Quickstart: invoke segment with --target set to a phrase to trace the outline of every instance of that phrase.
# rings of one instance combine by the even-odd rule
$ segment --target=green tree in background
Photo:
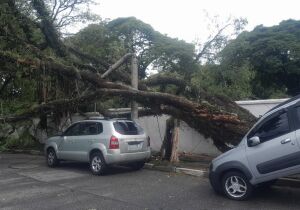
[[[259,98],[264,98],[283,97],[287,95],[295,95],[300,93],[300,21],[292,20],[288,20],[280,23],[279,25],[270,27],[258,26],[251,32],[244,32],[238,36],[238,37],[225,47],[221,54],[221,64],[226,65],[230,64],[239,68],[246,63],[249,64],[251,69],[255,72],[255,76],[251,83],[254,95]]]
[[[248,99],[253,97],[252,96],[251,82],[254,77],[254,72],[249,69],[248,65],[245,65],[238,68],[234,66],[217,65],[213,64],[208,64],[200,67],[200,69],[192,76],[191,84],[198,89],[201,89],[207,92],[220,95],[225,95],[229,97],[234,100]]]
[[[139,75],[141,79],[146,77],[149,67],[153,70],[179,72],[183,75],[189,74],[195,67],[193,60],[195,49],[194,45],[181,40],[171,38],[156,31],[149,25],[133,17],[127,18],[118,18],[114,20],[97,24],[90,25],[82,30],[74,36],[69,39],[70,44],[96,56],[101,60],[107,63],[112,63],[123,55],[128,52],[133,52],[137,53],[139,64]],[[130,69],[124,69],[124,71],[128,71]]]
[[[98,4],[93,0],[43,0],[48,10],[49,14],[49,19],[58,30],[63,33],[67,34],[71,27],[75,27],[77,23],[84,24],[93,22],[97,22],[101,20],[100,16],[96,15],[97,14],[92,13],[90,7]],[[24,15],[32,18],[39,21],[39,18],[32,6],[32,0],[15,0],[16,4],[18,8]]]

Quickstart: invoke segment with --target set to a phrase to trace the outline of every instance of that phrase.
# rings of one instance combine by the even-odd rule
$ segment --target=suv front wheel
[[[96,175],[103,175],[107,167],[104,159],[101,153],[100,152],[96,152],[91,155],[90,164],[90,168],[93,174]]]
[[[58,160],[54,149],[50,148],[47,151],[47,158],[46,156],[47,165],[50,167],[54,167],[58,165],[59,164],[59,160]]]
[[[247,178],[243,173],[237,171],[233,171],[225,174],[222,178],[222,185],[223,191],[228,198],[235,200],[244,200],[248,198],[252,193],[253,189],[253,186],[249,182]]]

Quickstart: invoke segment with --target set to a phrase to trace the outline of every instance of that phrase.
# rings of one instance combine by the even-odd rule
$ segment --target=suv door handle
[[[289,138],[284,140],[283,141],[282,139],[281,144],[285,144],[291,142],[291,139]]]

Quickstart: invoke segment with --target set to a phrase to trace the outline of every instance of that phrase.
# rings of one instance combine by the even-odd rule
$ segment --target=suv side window
[[[99,134],[103,132],[103,127],[102,123],[96,122],[80,122],[82,123],[78,123],[74,124],[65,131],[64,135],[67,136],[71,136],[88,135],[95,135]]]
[[[87,123],[82,123],[80,130],[80,135],[95,135],[99,134],[103,132],[103,127],[102,123],[96,122],[85,122]]]
[[[295,125],[296,129],[300,129],[300,106],[296,107],[295,108],[296,112],[295,115],[296,113],[296,117],[295,122],[296,120]]]
[[[80,123],[75,123],[77,124],[74,124],[70,127],[64,132],[64,136],[76,136],[80,134]]]
[[[270,118],[257,127],[259,128],[258,129],[254,129],[248,136],[248,139],[254,136],[258,136],[259,137],[261,142],[265,142],[272,139],[285,134],[289,132],[291,130],[290,129],[287,112],[285,111],[286,112],[281,112]]]

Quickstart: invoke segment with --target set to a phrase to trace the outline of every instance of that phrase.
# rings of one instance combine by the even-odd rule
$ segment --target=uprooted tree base
[[[256,118],[246,110],[240,107],[234,102],[223,96],[211,95],[205,92],[197,92],[197,102],[179,96],[166,93],[151,91],[151,86],[174,84],[185,90],[188,85],[182,80],[165,76],[147,79],[139,82],[139,90],[132,89],[129,85],[123,84],[128,81],[128,77],[120,75],[119,81],[115,82],[110,81],[108,76],[95,70],[93,66],[82,63],[78,63],[78,59],[86,60],[92,64],[95,58],[72,48],[65,46],[58,36],[56,31],[51,22],[47,21],[47,14],[45,6],[41,0],[34,0],[33,5],[41,21],[38,24],[48,46],[53,49],[59,59],[55,59],[47,55],[38,45],[34,45],[26,39],[20,39],[17,37],[13,37],[18,43],[23,45],[32,56],[29,58],[23,54],[19,54],[11,50],[0,49],[0,64],[3,68],[2,71],[10,71],[10,73],[17,71],[21,68],[24,72],[29,69],[27,74],[38,75],[45,71],[50,76],[60,75],[65,79],[69,81],[76,82],[76,88],[80,82],[89,88],[76,95],[50,101],[44,101],[32,107],[23,113],[16,116],[11,116],[3,117],[1,120],[5,122],[12,122],[27,119],[33,116],[45,116],[50,113],[54,112],[76,110],[77,105],[88,104],[95,101],[110,99],[112,96],[135,100],[141,105],[146,108],[144,115],[157,115],[166,114],[186,122],[189,126],[195,129],[205,136],[211,138],[218,149],[225,152],[229,147],[228,145],[234,145],[238,144],[242,137],[253,124]],[[108,72],[116,66],[120,66],[119,62],[107,68]],[[108,115],[107,110],[101,109],[99,111],[104,115]],[[7,0],[11,8],[15,11],[14,4]],[[129,55],[127,55],[122,61],[125,62]],[[19,13],[12,13],[18,16],[22,15]],[[20,25],[22,18],[18,17]]]

